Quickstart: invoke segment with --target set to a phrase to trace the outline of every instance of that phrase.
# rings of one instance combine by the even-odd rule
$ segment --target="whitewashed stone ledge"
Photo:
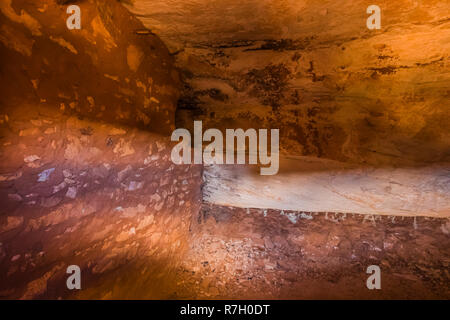
[[[316,212],[341,212],[367,214],[443,217],[450,217],[450,164],[433,165],[428,167],[408,168],[382,168],[358,167],[333,161],[307,157],[281,159],[279,175],[261,176],[258,168],[241,165],[214,165],[206,166],[204,172],[204,201],[220,205],[249,208],[261,208]]]

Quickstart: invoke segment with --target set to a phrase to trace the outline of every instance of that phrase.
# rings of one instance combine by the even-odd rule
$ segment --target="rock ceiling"
[[[178,110],[178,125],[184,127],[192,126],[192,119],[202,119],[211,127],[276,127],[281,129],[281,147],[284,153],[299,155],[309,155],[344,161],[374,164],[419,164],[450,160],[450,134],[448,129],[450,84],[449,54],[450,50],[450,4],[446,1],[377,1],[381,9],[382,23],[381,30],[369,30],[366,26],[368,1],[313,1],[249,0],[245,1],[177,0],[130,0],[125,6],[165,42],[183,73],[185,88]]]

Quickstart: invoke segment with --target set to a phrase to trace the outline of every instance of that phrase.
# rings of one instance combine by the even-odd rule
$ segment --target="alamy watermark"
[[[66,25],[69,30],[80,30],[81,28],[81,10],[79,6],[75,5],[70,5],[69,7],[68,5],[66,12],[71,15],[67,18],[66,23]]]
[[[274,175],[278,173],[279,167],[279,129],[270,129],[270,155],[268,151],[268,129],[248,129],[245,131],[242,129],[226,129],[225,142],[225,152],[224,149],[224,137],[221,131],[213,128],[206,130],[203,134],[202,125],[202,121],[194,121],[194,131],[193,148],[194,152],[193,159],[193,164],[245,164],[248,154],[248,164],[260,164],[268,167],[260,167],[260,175]],[[181,141],[172,149],[171,158],[174,164],[192,164],[192,142],[191,133],[186,129],[181,128],[175,130],[172,134],[171,141]],[[203,142],[210,142],[204,149]],[[248,141],[248,153],[246,147],[246,141]]]
[[[66,21],[67,28],[70,30],[77,30],[81,29],[81,9],[77,4],[68,6],[66,11],[69,16]],[[371,5],[366,8],[366,13],[371,15],[366,19],[366,25],[368,29],[372,30],[377,29],[381,29],[381,8],[377,5]]]
[[[73,290],[75,289],[80,290],[81,288],[81,270],[79,266],[77,265],[71,265],[66,269],[66,273],[71,275],[67,278],[66,283],[66,285],[69,290]]]
[[[375,289],[380,290],[381,288],[381,270],[379,266],[375,265],[370,265],[369,267],[368,265],[366,272],[367,274],[371,274],[368,278],[366,282],[366,285],[369,290],[371,290]]]
[[[371,14],[368,18],[366,22],[366,25],[368,29],[372,30],[377,29],[381,29],[381,10],[379,6],[375,5],[371,5],[366,9],[367,14]]]

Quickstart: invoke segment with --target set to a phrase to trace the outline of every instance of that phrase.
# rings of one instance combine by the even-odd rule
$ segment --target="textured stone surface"
[[[36,2],[17,0],[7,0],[0,3],[0,17],[2,21],[0,41],[0,49],[2,60],[0,77],[1,113],[14,112],[16,106],[26,103],[34,105],[41,104],[64,110],[66,114],[74,114],[93,119],[137,126],[160,133],[168,134],[174,127],[173,121],[180,84],[178,74],[173,66],[172,59],[166,47],[159,38],[153,35],[140,35],[135,32],[144,28],[142,24],[120,5],[118,1],[100,1],[92,0],[79,2],[82,16],[81,30],[67,30],[66,19],[70,16],[66,13],[67,5],[56,5],[54,0],[47,0]],[[35,135],[36,127],[20,133],[25,136]],[[52,128],[48,128],[47,134],[51,132]]]
[[[450,295],[450,274],[448,270],[450,262],[449,237],[444,231],[450,219],[379,216],[368,219],[366,215],[360,215],[239,208],[204,205],[196,237],[191,243],[189,252],[178,273],[179,281],[178,298],[216,299],[433,299],[448,299]],[[378,265],[381,270],[381,290],[367,290],[366,281],[369,276],[366,272],[369,265]],[[298,215],[298,219],[295,223],[288,216]]]
[[[33,112],[22,112],[22,118],[10,117],[7,127],[1,128],[2,153],[0,159],[0,171],[11,177],[10,170],[21,171],[14,180],[0,182],[0,298],[46,298],[55,299],[59,297],[98,298],[108,297],[166,298],[173,285],[170,272],[177,267],[185,254],[190,237],[189,231],[192,221],[196,221],[201,201],[201,166],[175,165],[170,160],[171,143],[166,138],[133,128],[121,127],[66,116],[49,112],[49,116],[43,116],[44,109],[36,107],[36,112],[43,123],[39,128],[36,137],[20,137],[17,128],[36,128],[32,120],[25,121],[24,116],[33,119]],[[75,294],[68,291],[65,285],[67,267],[72,264],[79,265],[82,271],[83,290]],[[120,277],[132,272],[143,278],[132,283],[123,283],[117,287],[110,283],[120,282]],[[32,168],[24,165],[24,159],[31,153],[43,163],[40,168]],[[114,153],[115,147],[123,142],[136,152],[126,155]],[[144,164],[150,149],[159,149],[158,159]],[[48,167],[54,170],[45,180],[38,180],[39,173],[45,172]],[[123,139],[108,133],[116,130],[122,130],[127,132]],[[55,128],[55,133],[48,135],[42,133],[49,127]],[[158,284],[163,286],[164,290],[158,290]]]
[[[183,127],[192,127],[192,119],[203,119],[209,127],[225,128],[244,127],[271,127],[280,128],[282,151],[289,154],[310,155],[339,160],[375,164],[419,164],[450,160],[449,112],[450,54],[449,12],[450,4],[446,1],[381,0],[376,3],[382,9],[382,29],[373,31],[366,28],[368,1],[250,0],[245,1],[175,0],[133,0],[127,7],[141,19],[146,26],[160,36],[174,54],[187,84],[179,107],[178,124]]]
[[[116,1],[80,1],[82,16],[82,29],[69,31],[66,27],[66,6],[55,5],[55,1],[35,1],[8,0],[0,2],[0,53],[1,57],[0,92],[0,299],[115,298],[167,298],[173,285],[171,275],[186,251],[191,223],[197,217],[201,200],[201,166],[175,166],[170,159],[171,143],[166,135],[174,128],[174,116],[179,84],[178,76],[166,47],[157,36],[137,34],[144,26]],[[81,266],[83,291],[70,292],[66,286],[66,268],[71,265]],[[131,274],[136,276],[131,283],[126,278]]]

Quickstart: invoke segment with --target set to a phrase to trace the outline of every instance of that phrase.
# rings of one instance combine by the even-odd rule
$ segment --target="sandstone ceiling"
[[[374,164],[420,164],[450,160],[449,108],[450,86],[450,5],[448,1],[376,1],[382,11],[382,30],[369,30],[366,25],[368,1],[236,0],[221,1],[201,0],[129,0],[125,6],[166,43],[182,72],[185,83],[183,96],[178,105],[178,125],[184,127],[192,126],[192,119],[203,119],[209,127],[225,128],[236,127],[280,127],[281,147],[285,154],[309,155],[344,161]]]

